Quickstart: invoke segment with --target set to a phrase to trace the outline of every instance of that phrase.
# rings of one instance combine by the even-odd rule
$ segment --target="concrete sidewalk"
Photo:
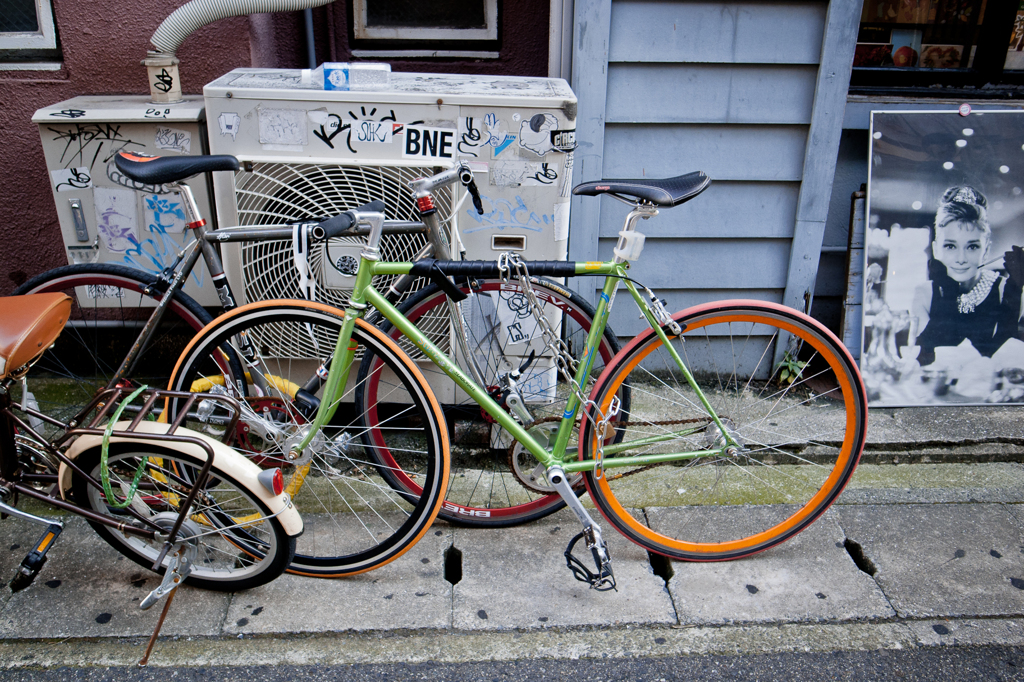
[[[150,665],[459,661],[898,648],[960,644],[1024,644],[1024,442],[1018,408],[939,408],[872,411],[870,441],[863,463],[838,504],[808,530],[787,543],[746,560],[712,564],[673,563],[656,559],[607,528],[619,590],[600,594],[573,580],[561,555],[579,524],[565,511],[531,525],[501,530],[462,529],[439,523],[406,556],[379,570],[344,580],[324,581],[287,575],[262,588],[232,595],[183,589],[172,606]],[[139,658],[159,611],[139,612],[138,601],[157,584],[157,578],[104,545],[82,520],[74,518],[33,587],[12,596],[5,588],[0,599],[0,667],[132,664]],[[40,531],[13,519],[4,523],[6,538],[0,550],[0,577],[6,580]]]

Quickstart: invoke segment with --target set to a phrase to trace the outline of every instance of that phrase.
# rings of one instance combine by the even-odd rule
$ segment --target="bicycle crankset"
[[[509,467],[519,482],[527,489],[544,494],[557,493],[556,489],[548,480],[545,466],[536,460],[530,452],[518,442],[514,441],[508,450]],[[530,434],[544,448],[550,450],[559,426],[559,422],[555,420],[547,423],[541,423],[528,430]],[[569,479],[569,484],[573,487],[577,486],[582,480],[582,474],[574,474]]]

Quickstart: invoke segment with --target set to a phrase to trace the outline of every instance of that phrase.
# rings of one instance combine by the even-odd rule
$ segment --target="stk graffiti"
[[[313,129],[313,134],[331,149],[335,149],[335,138],[345,132],[345,143],[350,153],[359,154],[352,142],[379,143],[390,143],[392,135],[401,133],[401,126],[393,125],[398,121],[393,109],[378,115],[376,106],[368,112],[365,106],[361,106],[358,112],[350,110],[346,113],[350,121],[337,114],[311,111],[309,115],[317,127]],[[391,127],[371,126],[366,124],[391,122]],[[424,121],[415,121],[406,125],[419,125]]]

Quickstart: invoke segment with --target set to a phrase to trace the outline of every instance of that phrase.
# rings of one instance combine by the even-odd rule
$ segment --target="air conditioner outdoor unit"
[[[334,215],[376,199],[384,200],[389,219],[418,220],[408,181],[434,173],[463,159],[472,163],[486,212],[479,216],[468,201],[454,220],[469,259],[493,260],[503,251],[514,251],[529,259],[563,259],[567,256],[569,208],[577,99],[563,79],[435,74],[391,73],[389,87],[371,91],[325,91],[302,79],[301,70],[237,69],[204,86],[211,154],[235,154],[243,163],[237,174],[215,173],[214,186],[219,225],[280,225],[286,221]],[[224,267],[233,290],[246,301],[300,297],[299,276],[293,265],[291,241],[223,245]],[[334,264],[346,256],[359,256],[361,239],[334,240],[310,256],[319,301],[341,306],[347,301],[355,278],[342,274]],[[381,258],[408,262],[426,242],[425,235],[385,235]],[[465,191],[459,185],[435,197],[441,216],[448,216]]]

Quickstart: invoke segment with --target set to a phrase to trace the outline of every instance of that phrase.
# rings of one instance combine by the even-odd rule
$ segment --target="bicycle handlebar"
[[[317,241],[323,241],[340,235],[350,229],[355,222],[354,212],[367,213],[385,213],[385,203],[380,200],[375,200],[364,205],[318,223],[311,231],[311,236]]]

